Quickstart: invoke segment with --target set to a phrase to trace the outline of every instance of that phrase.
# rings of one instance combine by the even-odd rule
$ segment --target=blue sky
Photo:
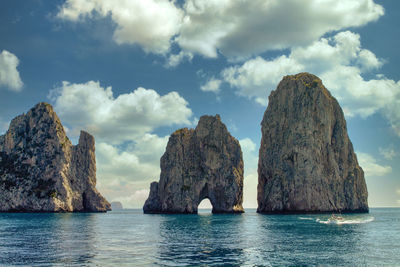
[[[11,119],[28,110],[38,102],[45,101],[52,104],[68,132],[69,136],[75,143],[80,129],[84,129],[96,136],[96,145],[98,188],[109,201],[121,201],[125,207],[141,207],[148,194],[150,182],[159,179],[159,158],[163,154],[169,134],[180,127],[194,127],[199,117],[205,114],[219,114],[231,133],[241,142],[245,163],[244,207],[256,207],[256,199],[258,148],[261,137],[260,125],[269,94],[284,75],[306,71],[318,75],[326,86],[338,100],[345,112],[350,137],[366,175],[370,206],[400,206],[400,81],[399,65],[400,29],[399,24],[400,10],[398,1],[344,0],[277,1],[251,0],[189,0],[183,1],[149,0],[112,1],[108,0],[59,0],[55,1],[35,0],[3,0],[0,4],[0,134],[5,132]]]

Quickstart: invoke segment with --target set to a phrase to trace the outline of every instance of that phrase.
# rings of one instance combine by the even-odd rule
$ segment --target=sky
[[[159,162],[171,133],[182,127],[194,128],[201,115],[220,115],[231,134],[239,140],[242,148],[245,168],[244,185],[244,208],[256,208],[258,151],[261,138],[260,122],[268,103],[268,96],[285,75],[308,72],[319,76],[329,91],[336,97],[344,111],[351,140],[365,174],[371,207],[400,206],[400,64],[400,2],[391,0],[206,0],[119,0],[1,0],[0,5],[0,135],[5,133],[12,118],[27,111],[40,101],[52,104],[73,143],[77,142],[80,130],[85,130],[96,136],[97,188],[110,201],[120,201],[127,208],[141,208],[148,195],[151,181],[159,181]]]

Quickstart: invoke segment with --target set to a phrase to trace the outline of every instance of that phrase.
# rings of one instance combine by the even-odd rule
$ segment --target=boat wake
[[[330,218],[326,220],[316,219],[316,222],[323,224],[335,224],[339,225],[348,224],[361,224],[368,223],[374,221],[375,218],[373,217],[369,217],[367,218],[359,218],[349,219],[343,218],[339,220],[332,219]]]

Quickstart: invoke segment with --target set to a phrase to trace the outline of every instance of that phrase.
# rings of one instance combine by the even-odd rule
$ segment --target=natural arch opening
[[[207,198],[205,198],[199,203],[198,208],[198,213],[211,213],[212,211],[212,205],[209,199]]]

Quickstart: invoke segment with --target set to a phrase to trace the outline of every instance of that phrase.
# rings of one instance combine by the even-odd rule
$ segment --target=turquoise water
[[[175,266],[200,265],[206,266],[221,265],[273,266],[278,265],[400,265],[400,209],[376,209],[367,214],[344,215],[344,222],[340,224],[328,224],[329,215],[261,215],[250,209],[240,215],[214,215],[204,212],[197,215],[145,215],[139,210],[125,210],[106,213],[48,214],[0,214],[0,265],[71,265],[82,266],[87,265],[122,266],[154,265]]]

